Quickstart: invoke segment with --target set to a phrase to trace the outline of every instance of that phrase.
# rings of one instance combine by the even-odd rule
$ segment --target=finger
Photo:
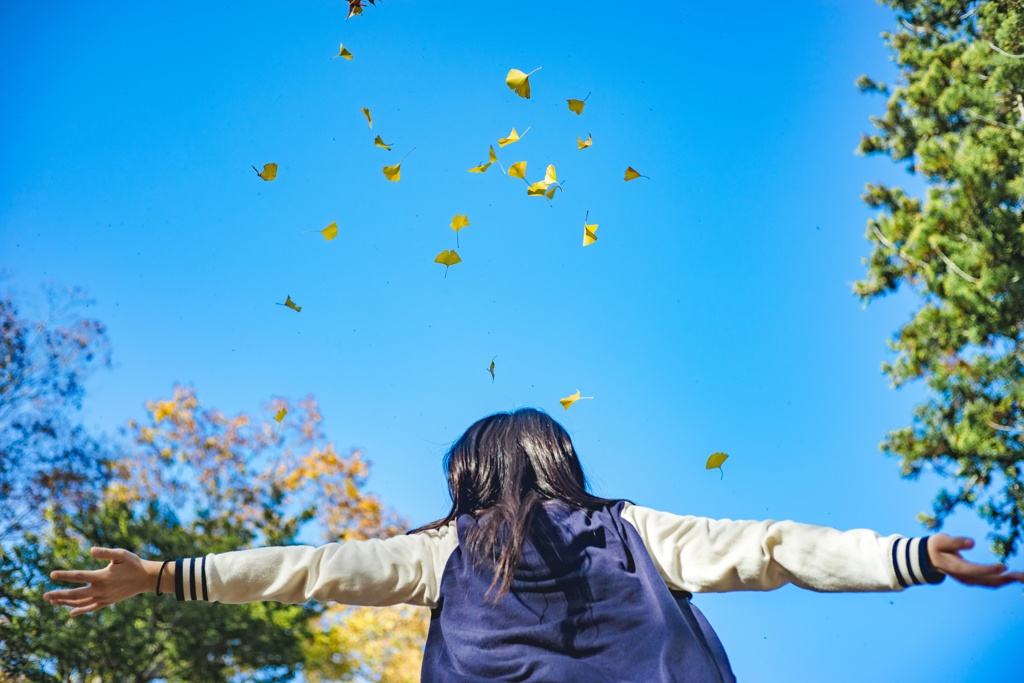
[[[87,606],[77,607],[70,612],[70,616],[74,617],[94,611],[99,609],[103,606],[98,603],[93,603]]]
[[[943,571],[957,578],[962,577],[987,577],[1001,575],[1006,571],[1005,565],[999,564],[979,564],[971,562],[955,556],[950,556]]]
[[[114,549],[102,547],[93,547],[90,551],[93,557],[99,560],[112,561],[114,562],[123,561],[127,555],[127,551],[120,549]]]
[[[85,605],[89,605],[97,602],[97,596],[88,596],[78,599],[59,599],[51,602],[52,605],[66,606],[75,608]]]
[[[44,599],[53,600],[79,599],[94,593],[92,586],[84,586],[79,588],[62,590],[49,591],[43,595]]]
[[[934,549],[941,552],[956,553],[964,550],[968,550],[974,547],[974,543],[973,539],[966,537],[954,537],[941,533],[936,535],[930,540],[934,545]]]
[[[78,583],[91,583],[99,578],[101,570],[88,571],[70,570],[58,571],[51,572],[50,577],[52,580]]]

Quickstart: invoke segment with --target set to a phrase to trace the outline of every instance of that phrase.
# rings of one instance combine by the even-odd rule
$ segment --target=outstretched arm
[[[79,588],[50,591],[43,596],[50,604],[71,606],[73,616],[96,610],[142,593],[156,590],[158,579],[162,592],[175,594],[177,599],[232,603],[267,601],[301,604],[311,600],[336,602],[344,604],[382,606],[402,603],[434,607],[439,596],[441,576],[448,557],[458,543],[454,524],[439,529],[382,540],[377,539],[328,544],[320,547],[296,546],[259,548],[165,562],[143,560],[127,550],[92,548],[93,557],[111,562],[106,568],[90,571],[62,570],[50,573],[53,580],[87,584]]]

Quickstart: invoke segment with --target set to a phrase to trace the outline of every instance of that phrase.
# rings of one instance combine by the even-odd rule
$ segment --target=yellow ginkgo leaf
[[[714,452],[708,459],[706,465],[706,469],[712,469],[716,468],[720,469],[721,477],[719,478],[724,478],[724,472],[721,468],[722,464],[726,461],[729,456],[723,452]]]
[[[492,359],[487,369],[492,377],[492,384],[495,378],[495,362],[496,356],[492,358]]]
[[[626,182],[641,177],[647,178],[647,176],[643,176],[638,172],[630,166],[626,169],[624,178]]]
[[[569,110],[579,115],[582,114],[585,104],[584,100],[572,99],[568,99],[567,101]]]
[[[276,178],[278,166],[276,163],[268,163],[264,165],[262,172],[254,166],[252,167],[254,171],[256,171],[257,175],[265,181],[271,181]]]
[[[527,163],[526,161],[520,161],[511,165],[508,170],[507,174],[512,177],[520,178],[525,180],[525,174]]]
[[[544,181],[546,185],[557,184],[556,170],[553,164],[549,164],[546,169]]]
[[[556,188],[557,189],[561,190],[561,186],[558,184],[551,184],[548,188],[545,194],[546,198],[549,200],[553,199]]]
[[[373,122],[370,110],[367,108],[361,108],[361,112],[363,113],[367,120],[369,125],[369,128],[372,129]]]
[[[448,268],[451,266],[461,262],[462,260],[455,250],[444,250],[435,257],[435,262],[446,266],[445,277],[446,277]]]
[[[562,405],[565,410],[568,410],[577,400],[590,399],[594,398],[591,396],[580,396],[580,390],[577,390],[575,393],[565,398],[559,399],[560,404]]]
[[[528,186],[528,196],[544,196],[547,188],[543,181],[538,181]]]
[[[349,6],[349,12],[346,18],[346,21],[353,16],[362,14],[363,10],[362,4],[362,0],[348,0]]]
[[[415,148],[413,148],[395,165],[382,167],[382,171],[384,175],[389,181],[396,182],[400,181],[400,168],[402,163]]]
[[[530,91],[529,76],[543,67],[539,67],[527,74],[517,69],[511,69],[506,76],[506,83],[515,93],[524,98],[530,99]]]
[[[389,151],[391,150],[391,146],[384,142],[379,135],[375,137],[374,144],[379,147]]]
[[[297,312],[301,312],[302,308],[301,306],[297,305],[294,301],[290,299],[290,295],[286,297],[286,301],[282,304],[277,304],[280,305],[285,306],[294,310]]]
[[[581,150],[591,146],[592,144],[592,137],[590,133],[588,133],[588,137],[585,141],[578,137],[577,139],[578,145],[578,149]]]
[[[280,423],[283,419],[287,413],[287,411],[285,408],[281,408],[276,412],[274,416],[274,420]]]
[[[598,224],[587,224],[586,221],[589,216],[589,212],[586,213],[584,226],[585,230],[583,240],[583,246],[588,246],[597,241],[596,232],[598,228]]]
[[[509,144],[519,141],[532,127],[528,127],[522,134],[518,134],[515,128],[513,127],[508,137],[498,139],[499,147],[503,147]],[[495,157],[492,161],[496,161]]]
[[[333,239],[338,235],[338,227],[336,222],[333,222],[321,230],[307,230],[306,233],[313,232],[320,232],[328,242]]]
[[[489,146],[489,161],[486,163],[469,169],[469,172],[474,173],[481,173],[485,172],[493,163],[497,162],[497,157],[493,149],[493,146]]]
[[[458,234],[461,229],[470,225],[470,222],[466,214],[460,214],[454,216],[450,227],[457,232],[457,247],[458,245]]]
[[[353,60],[353,55],[349,50],[344,47],[343,42],[339,48],[339,53],[331,58],[340,57],[349,60]]]

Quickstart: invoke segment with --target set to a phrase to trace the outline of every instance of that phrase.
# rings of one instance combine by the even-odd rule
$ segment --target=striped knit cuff
[[[207,585],[206,568],[206,556],[198,558],[177,559],[175,563],[175,593],[178,601],[194,601],[198,600],[209,601]]]
[[[921,538],[898,538],[892,546],[892,560],[896,576],[901,586],[906,587],[914,585],[941,583],[945,577],[943,573],[934,567],[928,555],[927,548],[928,537]]]

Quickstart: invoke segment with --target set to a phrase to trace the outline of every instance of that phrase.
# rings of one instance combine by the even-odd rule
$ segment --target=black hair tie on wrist
[[[171,560],[165,560],[161,566],[158,575],[158,579],[156,589],[156,594],[159,598],[162,594],[160,591],[160,587],[163,573],[166,566]]]

